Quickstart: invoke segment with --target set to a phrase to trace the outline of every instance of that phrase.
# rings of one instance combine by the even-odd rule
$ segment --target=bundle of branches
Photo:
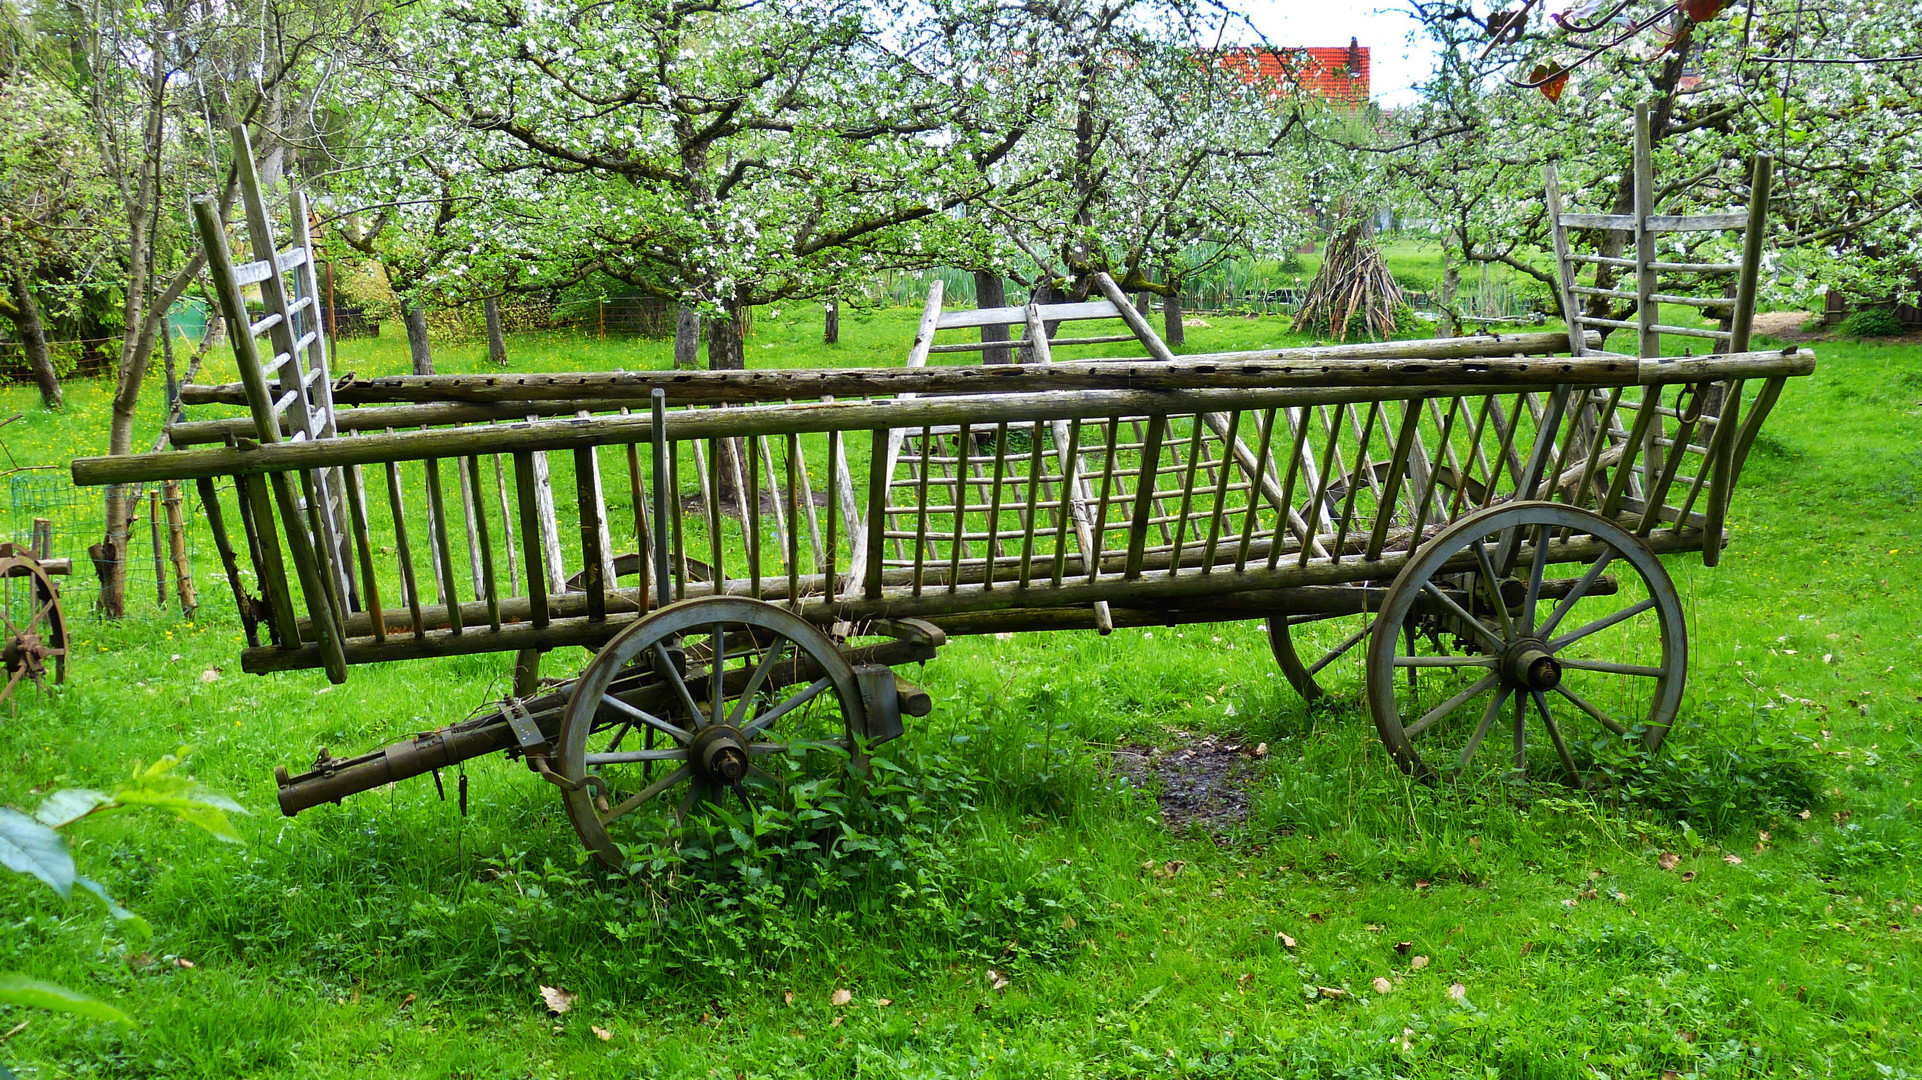
[[[1379,249],[1365,235],[1363,224],[1352,225],[1331,240],[1320,268],[1300,304],[1293,329],[1328,333],[1335,340],[1347,339],[1351,323],[1360,317],[1359,329],[1379,340],[1394,336],[1397,309],[1404,305],[1404,298]]]

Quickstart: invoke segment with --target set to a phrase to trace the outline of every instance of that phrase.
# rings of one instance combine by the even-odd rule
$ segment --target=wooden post
[[[1659,305],[1652,299],[1657,290],[1653,235],[1649,229],[1649,219],[1654,213],[1654,193],[1649,105],[1643,103],[1636,105],[1633,151],[1633,174],[1635,216],[1633,237],[1636,247],[1638,356],[1642,358],[1660,357],[1659,334],[1653,329],[1659,322]]]
[[[164,606],[167,598],[167,575],[165,570],[160,523],[160,494],[157,489],[149,492],[150,530],[157,600],[157,604]]]
[[[173,568],[177,594],[179,598],[183,616],[191,620],[198,605],[186,540],[182,502],[182,490],[179,481],[169,481],[163,484],[163,503],[167,519],[169,551]]]

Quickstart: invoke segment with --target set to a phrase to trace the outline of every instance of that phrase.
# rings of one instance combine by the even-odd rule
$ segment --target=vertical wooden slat
[[[918,596],[922,594],[924,578],[924,567],[928,551],[929,539],[928,535],[929,517],[928,503],[930,476],[932,469],[930,459],[933,455],[931,428],[924,426],[921,432],[919,445],[920,467],[916,482],[916,533],[913,548],[913,564],[911,584],[912,594]]]
[[[588,446],[573,451],[582,545],[582,564],[581,579],[587,602],[587,616],[590,622],[600,622],[606,619],[606,583],[603,559],[601,505],[595,480],[597,469],[594,459],[595,448]]]
[[[1313,467],[1307,445],[1307,438],[1311,427],[1305,408],[1299,411],[1283,407],[1279,412],[1289,423],[1293,437],[1282,486],[1282,494],[1268,560],[1268,569],[1272,571],[1277,567],[1285,546],[1287,528],[1298,520],[1302,538],[1301,548],[1305,558],[1312,548],[1311,540],[1314,532],[1315,512],[1297,519],[1292,504],[1297,479],[1305,468],[1312,473]],[[1311,474],[1310,485],[1316,484]]]
[[[953,478],[953,530],[947,588],[950,593],[956,592],[959,586],[961,564],[966,548],[967,486],[966,482],[970,468],[969,460],[972,456],[973,435],[969,424],[964,420],[959,426],[956,441],[956,466]],[[992,546],[987,549],[992,560]]]
[[[710,439],[708,443],[705,501],[706,530],[709,535],[709,548],[712,582],[716,594],[723,592],[726,576],[724,563],[725,557],[724,516],[722,501],[724,459],[726,452],[722,439]]]
[[[1098,579],[1106,549],[1106,539],[1108,511],[1110,505],[1117,460],[1117,447],[1121,422],[1120,416],[1105,421],[1107,432],[1103,454],[1104,461],[1099,498],[1096,504],[1096,519],[1093,529],[1093,550],[1088,554],[1087,579],[1092,583]]]
[[[1636,249],[1638,356],[1646,359],[1660,356],[1659,335],[1653,328],[1659,323],[1659,306],[1653,299],[1657,286],[1653,235],[1648,229],[1648,221],[1655,209],[1649,105],[1645,101],[1635,106],[1632,160],[1633,174],[1634,228],[1633,237]]]
[[[869,482],[866,534],[866,559],[862,584],[864,595],[868,600],[879,600],[882,594],[882,578],[892,465],[891,453],[899,450],[889,428],[876,428],[871,431]]]
[[[532,451],[516,451],[513,455],[518,507],[518,519],[522,536],[522,548],[526,555],[525,577],[530,603],[530,618],[535,627],[546,627],[550,621],[547,574],[543,564],[543,546],[539,516],[539,499],[536,487],[536,465]]]
[[[1000,553],[1000,518],[1008,445],[1007,441],[1008,425],[1003,422],[996,425],[995,452],[991,482],[988,492],[989,505],[987,523],[988,549],[983,585],[984,589],[991,590],[994,586],[997,559]]]
[[[1198,416],[1191,418],[1191,428],[1188,446],[1188,460],[1180,481],[1181,489],[1171,542],[1170,560],[1167,575],[1174,578],[1179,572],[1189,517],[1192,509],[1194,489],[1196,485],[1198,468],[1202,455],[1202,434],[1205,429],[1203,422]]]
[[[236,478],[244,492],[252,518],[256,524],[261,571],[259,582],[267,599],[274,627],[283,647],[298,647],[300,642],[290,593],[266,483],[262,477],[249,475]]]
[[[1362,476],[1372,482],[1372,465],[1368,450],[1377,421],[1380,416],[1381,402],[1370,401],[1366,421],[1358,433],[1357,463],[1355,467],[1362,477],[1350,473],[1348,486],[1332,552],[1332,560],[1338,562],[1344,550],[1360,492],[1363,487]]]
[[[386,462],[384,468],[390,510],[394,523],[397,558],[403,590],[416,640],[425,640],[425,623],[407,527],[398,466],[396,462]]]
[[[1255,468],[1252,475],[1243,510],[1244,518],[1238,542],[1234,568],[1236,573],[1244,572],[1249,557],[1254,535],[1260,523],[1260,491],[1252,477],[1266,477],[1270,466],[1274,430],[1278,420],[1278,410],[1270,409],[1256,418],[1260,429]],[[1278,518],[1286,519],[1289,507],[1284,503],[1278,510]]]
[[[386,627],[373,560],[369,524],[364,497],[362,466],[352,465],[343,469],[341,474],[349,512],[350,524],[360,564],[362,597],[369,613],[372,636],[377,643],[386,641]]]
[[[837,574],[838,558],[835,530],[837,516],[836,511],[840,489],[840,469],[835,466],[840,460],[842,433],[831,429],[827,434],[829,464],[826,495],[827,511],[823,535],[823,548],[826,560],[823,570],[827,598],[831,603],[840,596],[840,582]]]
[[[801,600],[799,593],[799,531],[798,500],[799,480],[796,472],[804,473],[798,462],[798,435],[789,433],[786,437],[786,483],[784,493],[790,525],[786,541],[788,585],[788,601],[798,610]]]
[[[1390,472],[1383,485],[1383,493],[1378,503],[1376,518],[1364,555],[1369,562],[1380,558],[1419,430],[1422,413],[1420,401],[1410,400],[1404,402],[1403,416],[1390,463]],[[1419,533],[1411,541],[1411,548],[1419,545]]]
[[[478,531],[477,515],[480,498],[479,489],[472,475],[474,464],[468,457],[455,458],[457,469],[457,481],[462,509],[469,559],[470,583],[474,596],[482,596],[485,587],[482,573],[483,559]]]
[[[1234,471],[1230,466],[1228,447],[1233,440],[1238,440],[1241,410],[1232,411],[1229,427],[1234,439],[1223,443],[1223,453],[1219,461],[1211,466],[1216,475],[1207,537],[1204,547],[1201,568],[1202,574],[1212,573],[1228,503],[1228,491]],[[1249,490],[1251,498],[1259,483],[1259,473],[1250,476]]]
[[[465,459],[467,473],[472,490],[472,501],[475,508],[474,533],[480,558],[480,573],[491,629],[499,631],[502,624],[494,558],[485,508],[486,504],[483,490],[480,458],[476,455]]]
[[[745,442],[748,467],[748,474],[742,490],[745,516],[744,548],[749,568],[750,594],[756,597],[761,596],[763,535],[761,524],[760,461],[754,438],[750,436]]]
[[[237,556],[225,523],[224,514],[213,478],[203,477],[196,480],[196,488],[210,526],[223,569],[241,617],[245,635],[250,647],[258,648],[260,644],[256,619],[243,584]]]
[[[1624,441],[1624,457],[1618,462],[1600,511],[1603,516],[1613,519],[1617,514],[1627,493],[1630,480],[1635,474],[1635,460],[1638,452],[1644,452],[1648,436],[1660,406],[1662,386],[1646,386],[1628,435]]]
[[[1342,417],[1346,408],[1345,403],[1336,403],[1330,422],[1327,426],[1328,442],[1325,448],[1319,476],[1311,500],[1311,509],[1306,520],[1311,534],[1318,535],[1321,530],[1321,523],[1327,518],[1326,497],[1329,477],[1340,471],[1338,443]],[[1311,554],[1310,547],[1304,542],[1298,565],[1306,566]],[[1338,549],[1332,549],[1331,554],[1338,557]]]
[[[1155,476],[1159,461],[1161,445],[1167,428],[1167,417],[1161,413],[1148,416],[1148,426],[1144,435],[1135,493],[1136,501],[1130,525],[1129,544],[1124,569],[1124,580],[1134,580],[1140,576],[1150,521],[1155,511]]]
[[[790,557],[788,501],[780,489],[769,437],[756,435],[753,439],[757,450],[757,459],[764,468],[769,506],[772,510],[776,543],[777,558],[784,573],[787,568],[787,561]]]
[[[1042,499],[1041,482],[1043,455],[1043,432],[1041,422],[1037,420],[1032,424],[1030,432],[1030,456],[1022,550],[1018,578],[1018,587],[1025,590],[1029,587],[1034,554],[1037,517]],[[1065,486],[1062,504],[1066,503]]]
[[[671,529],[665,530],[671,533],[672,572],[674,587],[673,594],[676,600],[685,599],[690,576],[686,548],[682,494],[680,442],[668,442],[665,446],[665,454],[668,465],[668,490],[671,497],[668,507]],[[697,450],[699,443],[695,441],[690,444]]]
[[[520,575],[514,531],[511,524],[515,519],[507,488],[506,477],[501,454],[492,454],[492,461],[497,499],[503,528],[503,544],[506,556],[506,568],[507,596],[516,598],[520,596]]]
[[[454,578],[446,519],[439,459],[428,459],[424,462],[427,493],[431,519],[440,523],[440,527],[434,530],[433,540],[439,560],[438,574],[441,586],[442,600],[446,607],[448,628],[455,635],[461,634],[463,627],[459,597]]]
[[[1430,468],[1415,506],[1408,548],[1411,552],[1423,543],[1425,526],[1441,474],[1442,464],[1438,462]],[[1451,398],[1450,406],[1439,426],[1438,447],[1443,448],[1443,461],[1453,460],[1451,442],[1455,422],[1461,411],[1462,397]],[[1467,479],[1459,464],[1448,466],[1453,469],[1458,490],[1466,486]]]

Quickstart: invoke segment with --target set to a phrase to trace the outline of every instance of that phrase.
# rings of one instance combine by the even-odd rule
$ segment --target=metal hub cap
[[[1534,692],[1546,692],[1552,690],[1562,681],[1562,665],[1538,640],[1523,640],[1509,647],[1503,657],[1502,669],[1511,685]]]
[[[705,728],[694,738],[692,757],[705,777],[711,781],[732,786],[738,784],[747,776],[749,765],[745,738],[732,726],[718,725]]]

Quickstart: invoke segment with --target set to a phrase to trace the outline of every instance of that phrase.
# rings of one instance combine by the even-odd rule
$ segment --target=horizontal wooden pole
[[[898,590],[877,600],[812,598],[801,603],[799,615],[817,624],[921,617],[954,634],[973,624],[963,616],[1006,611],[1010,621],[1031,613],[1062,609],[1087,609],[1102,599],[1119,608],[1158,609],[1173,606],[1196,611],[1215,606],[1217,598],[1256,593],[1260,604],[1285,613],[1288,590],[1393,579],[1413,555],[1401,552],[1375,560],[1361,559],[1215,573],[1106,579],[1038,588],[964,586],[956,592],[931,592],[915,597]],[[350,641],[344,650],[350,664],[579,645],[595,650],[641,615],[610,610],[605,621],[559,617],[544,628],[512,623],[498,630],[478,626],[457,634],[447,630],[430,631],[425,637],[391,636],[384,643],[365,637]],[[319,667],[319,646],[309,644],[293,649],[266,646],[242,651],[242,669],[251,673]],[[1645,540],[1657,553],[1700,550],[1703,535],[1698,528],[1657,532]],[[1551,543],[1550,563],[1589,561],[1600,554],[1604,545],[1592,539],[1572,540]],[[1244,599],[1221,605],[1221,620],[1249,617],[1253,613]],[[1465,553],[1441,568],[1449,573],[1471,568],[1474,557]]]
[[[907,394],[974,393],[1147,385],[1135,380],[1163,378],[1167,387],[1233,385],[1209,380],[1227,365],[1253,365],[1255,379],[1268,367],[1348,361],[1439,360],[1555,355],[1569,351],[1565,333],[1528,333],[1203,354],[1182,357],[1171,362],[1134,359],[1061,362],[1044,369],[1027,365],[825,369],[777,368],[736,371],[681,371],[399,376],[345,380],[332,392],[336,405],[427,404],[568,401],[570,410],[648,401],[654,388],[662,388],[671,404],[738,404]],[[247,404],[241,383],[182,386],[181,399],[184,405]],[[1600,346],[1600,335],[1591,335],[1590,346]]]

